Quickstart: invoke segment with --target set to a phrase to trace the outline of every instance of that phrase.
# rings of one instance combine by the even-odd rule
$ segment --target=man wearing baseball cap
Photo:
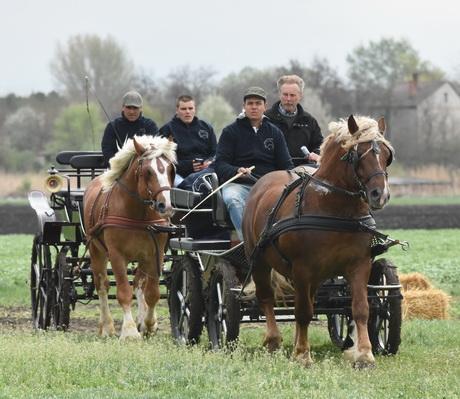
[[[121,116],[109,122],[105,129],[101,144],[102,150],[106,164],[108,165],[109,161],[124,144],[128,139],[132,139],[136,135],[156,135],[158,131],[156,123],[151,119],[142,116],[142,111],[143,101],[141,95],[135,90],[126,92],[122,99],[122,105]]]
[[[261,87],[250,87],[245,92],[243,98],[243,113],[239,115],[236,121],[224,128],[220,137],[216,153],[215,170],[222,184],[240,172],[242,176],[234,182],[228,184],[222,190],[222,195],[231,219],[239,238],[243,240],[241,227],[243,210],[251,187],[258,178],[272,171],[293,169],[293,165],[283,133],[264,116],[266,108],[266,93]],[[254,165],[253,171],[249,168]]]

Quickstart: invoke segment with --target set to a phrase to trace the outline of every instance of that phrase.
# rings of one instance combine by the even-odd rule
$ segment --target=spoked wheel
[[[370,309],[368,326],[369,336],[375,354],[389,355],[397,353],[401,340],[401,335],[402,313],[401,308],[402,298],[400,288],[391,289],[379,288],[369,288],[369,305]],[[380,286],[399,285],[399,279],[396,272],[396,267],[389,261],[385,259],[380,259],[373,262],[371,274],[369,281],[369,285]]]
[[[332,314],[328,315],[327,314],[328,328],[329,335],[333,344],[342,349],[346,349],[346,339],[348,336],[350,331],[349,330],[350,323],[352,319],[349,315],[343,314]]]
[[[72,265],[67,262],[67,255],[70,250],[68,247],[63,247],[57,257],[55,267],[53,271],[54,285],[52,320],[53,326],[58,330],[68,330],[70,319],[70,309],[72,294],[74,289],[72,277]]]
[[[173,261],[168,299],[169,307],[171,329],[174,339],[181,344],[193,344],[198,342],[202,331],[204,310],[203,301],[201,275],[198,265],[189,257],[185,255]]]
[[[210,343],[213,349],[223,348],[236,341],[239,335],[240,315],[240,303],[237,297],[237,292],[233,291],[239,284],[235,271],[232,265],[223,261],[216,264],[216,269],[210,278],[207,308],[207,328]]]
[[[31,295],[32,317],[33,325],[35,329],[47,329],[50,325],[53,293],[52,291],[53,287],[52,268],[50,247],[42,242],[41,235],[37,234],[34,238],[31,260],[31,270],[30,285]]]

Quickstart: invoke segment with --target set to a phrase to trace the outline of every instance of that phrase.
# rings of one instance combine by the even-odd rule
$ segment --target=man
[[[321,130],[315,118],[303,109],[299,102],[302,100],[305,83],[298,75],[285,75],[280,78],[277,83],[280,101],[276,102],[266,113],[271,122],[281,129],[286,140],[290,155],[294,158],[294,162],[296,166],[303,163],[313,162],[317,162],[319,158],[319,150],[320,146],[323,141]]]
[[[142,116],[142,111],[143,101],[141,95],[136,91],[129,91],[123,96],[122,105],[121,116],[108,123],[105,129],[101,144],[101,146],[105,162],[108,166],[110,160],[125,143],[128,139],[132,139],[136,135],[150,135],[154,136],[159,132],[156,123],[152,120]]]
[[[294,167],[282,132],[274,125],[270,123],[264,115],[266,108],[266,95],[264,89],[257,87],[251,87],[245,93],[243,99],[243,113],[231,124],[224,128],[218,144],[215,166],[216,173],[222,183],[239,173],[243,173],[240,178],[224,187],[222,191],[223,199],[229,212],[230,218],[240,239],[243,239],[241,226],[244,207],[251,187],[255,180],[255,176],[259,177],[275,170],[286,170]],[[255,166],[253,172],[248,168]]]

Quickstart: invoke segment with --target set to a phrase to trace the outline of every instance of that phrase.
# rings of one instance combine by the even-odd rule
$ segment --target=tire
[[[241,316],[239,299],[237,297],[237,292],[231,290],[239,286],[239,282],[235,274],[235,270],[231,264],[225,261],[221,261],[216,264],[216,268],[210,278],[207,305],[207,327],[210,344],[213,349],[224,348],[236,343],[239,335],[239,329]]]
[[[347,349],[347,338],[349,335],[349,326],[352,319],[349,315],[343,314],[331,314],[327,316],[328,330],[330,338],[332,342],[336,346],[341,349]]]
[[[34,329],[39,329],[46,330],[50,326],[53,297],[53,287],[52,268],[50,247],[42,242],[40,233],[34,237],[32,249],[31,262],[30,287],[31,296],[32,320]]]
[[[397,353],[401,340],[402,309],[401,308],[402,300],[401,289],[382,290],[369,288],[369,304],[370,310],[369,315],[368,330],[374,354],[387,355],[392,355]],[[385,259],[380,259],[373,262],[369,284],[372,285],[399,285],[399,279],[397,275],[396,268],[391,262]]]
[[[201,273],[198,265],[187,254],[176,258],[173,262],[168,296],[171,330],[173,338],[180,344],[194,344],[199,342],[203,326],[204,301],[202,291]]]
[[[55,268],[53,270],[54,286],[52,321],[54,327],[58,330],[62,330],[66,331],[68,329],[70,321],[70,310],[72,294],[74,287],[72,277],[72,265],[67,262],[67,256],[70,249],[67,247],[63,247],[57,256]]]

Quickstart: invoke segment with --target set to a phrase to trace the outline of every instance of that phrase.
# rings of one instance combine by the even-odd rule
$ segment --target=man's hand
[[[318,154],[311,152],[304,158],[308,161],[315,162],[317,163],[320,157]]]
[[[196,172],[200,171],[206,168],[210,165],[211,161],[209,160],[196,159],[192,161],[192,163],[193,171]]]
[[[254,167],[247,168],[243,167],[239,167],[241,168],[238,168],[237,172],[242,174],[245,175],[250,175],[253,168],[254,170]]]

